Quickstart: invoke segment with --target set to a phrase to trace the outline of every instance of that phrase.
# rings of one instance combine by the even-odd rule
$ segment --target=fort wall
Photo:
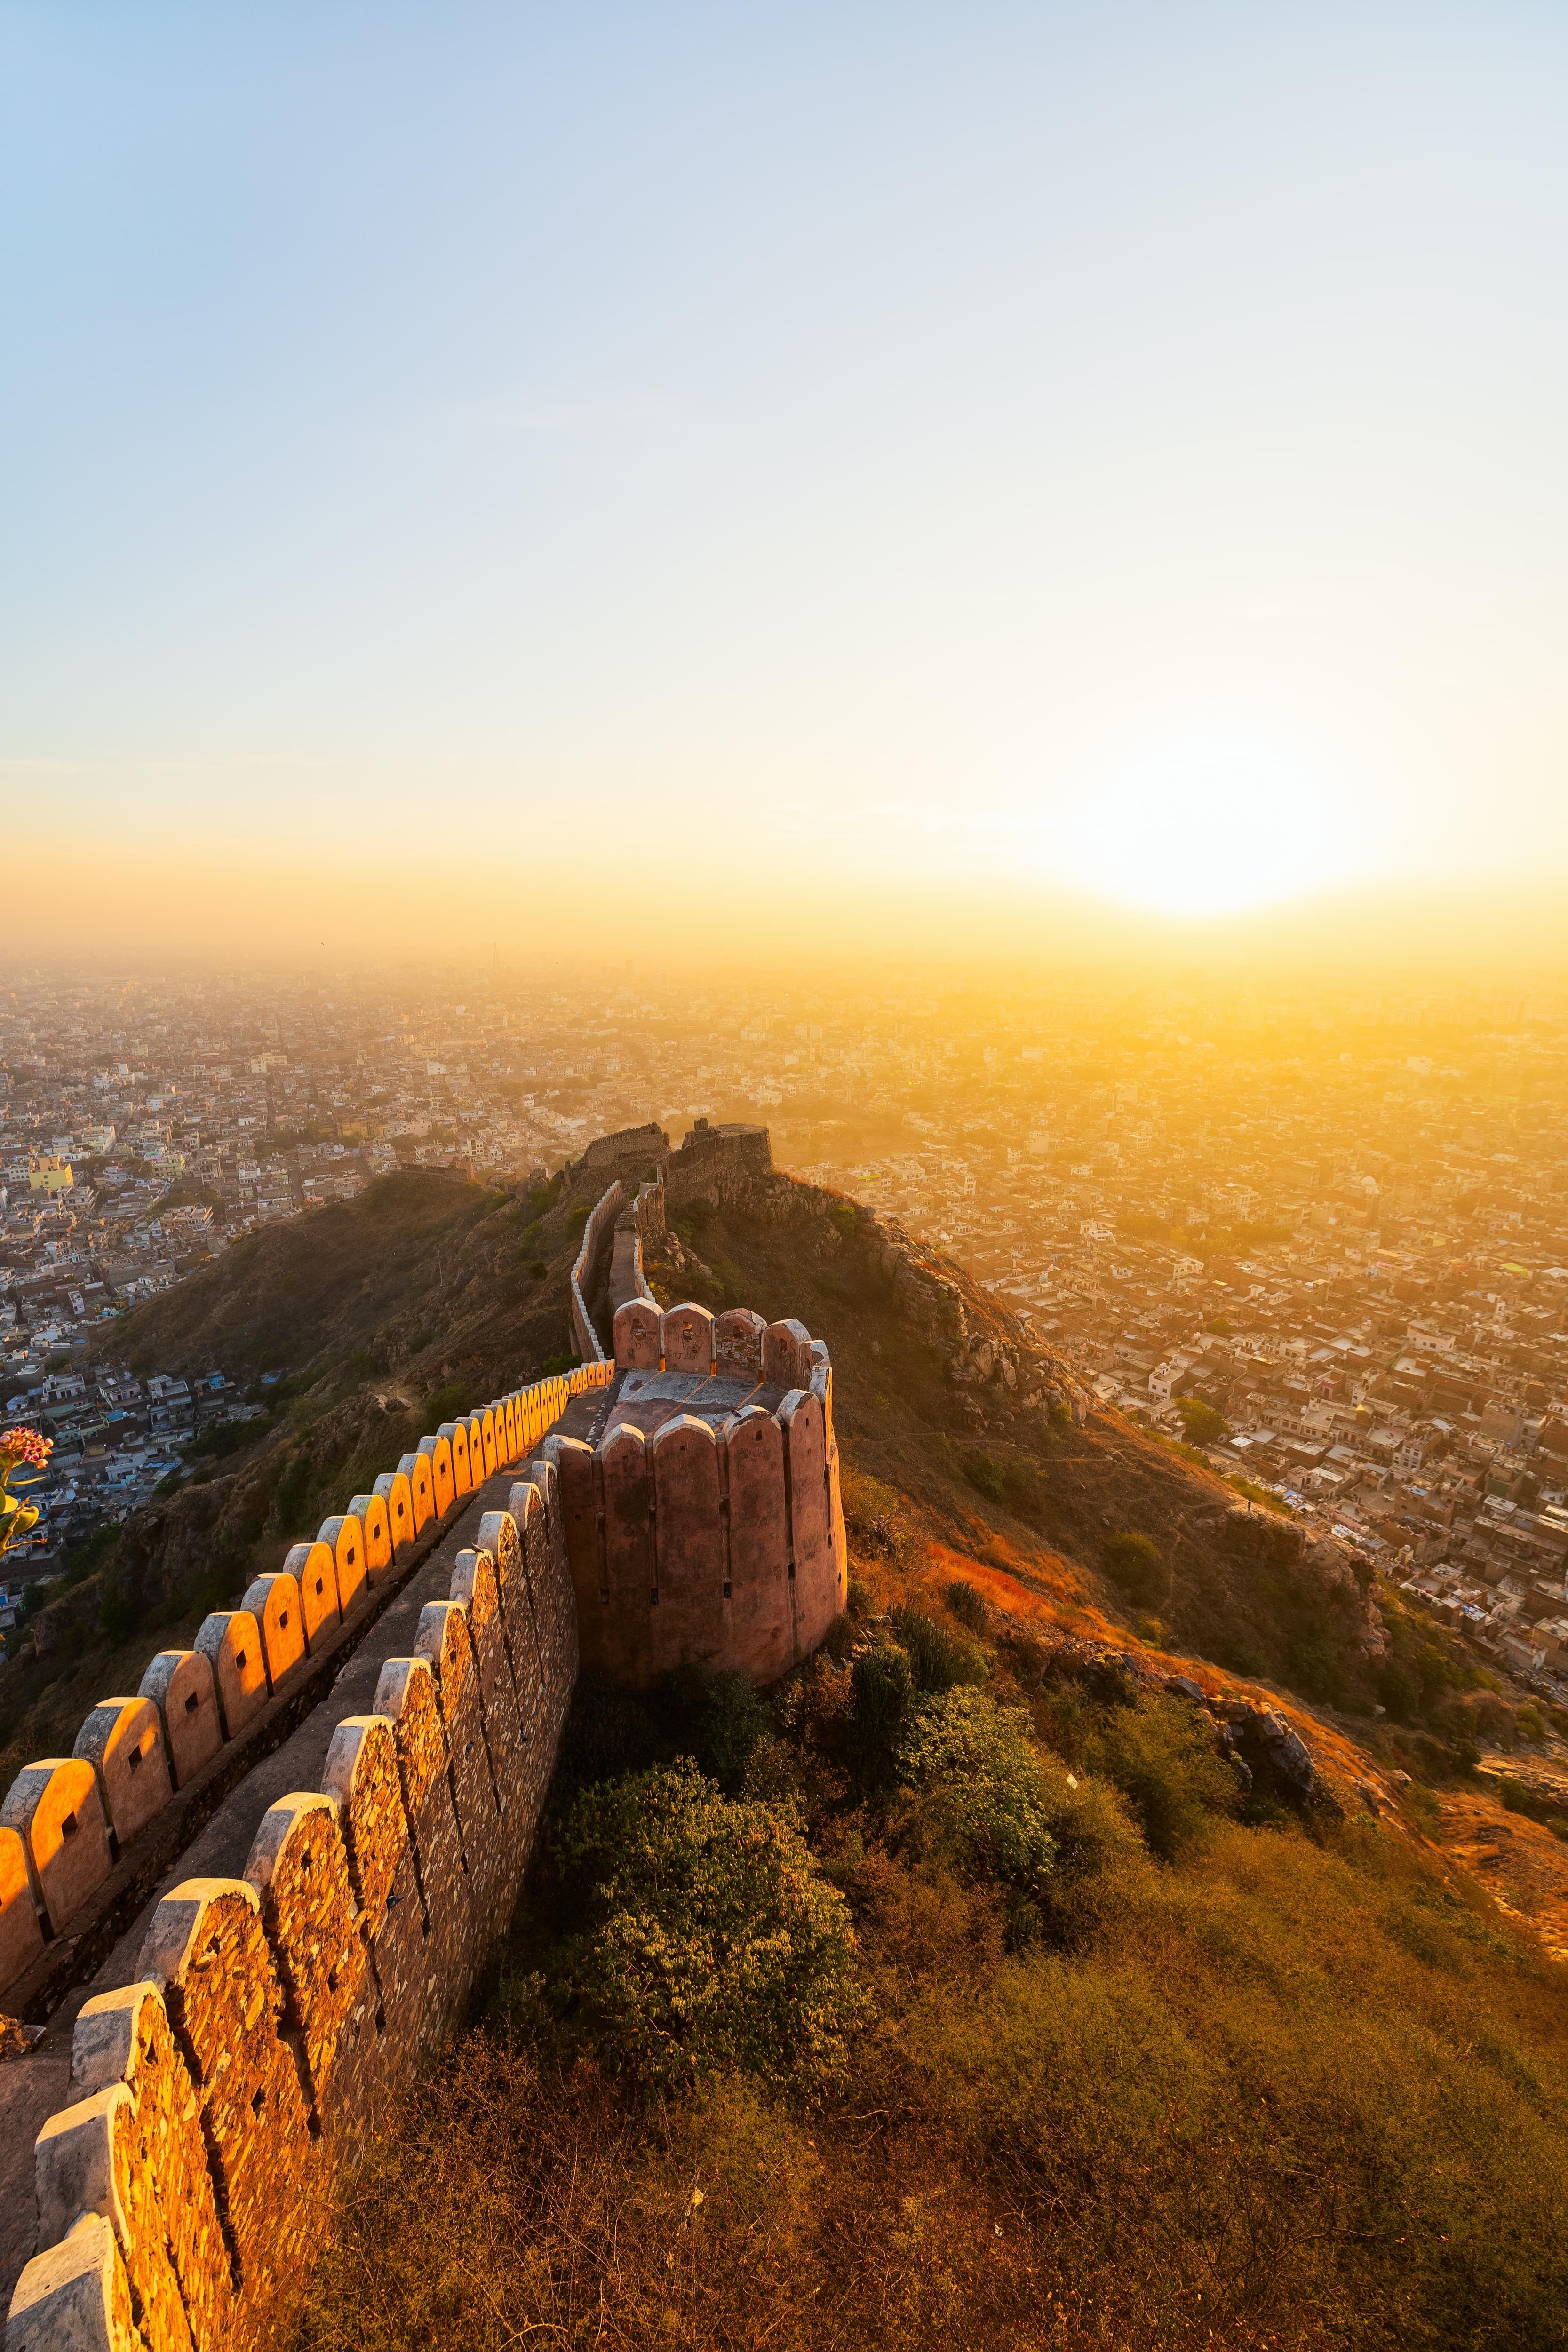
[[[552,1435],[542,1450],[557,1463],[584,1672],[622,1685],[645,1687],[680,1666],[745,1671],[763,1683],[775,1680],[816,1648],[847,1601],[847,1567],[827,1349],[793,1319],[770,1325],[744,1308],[717,1316],[690,1303],[661,1313],[650,1300],[630,1299],[615,1315],[617,1384],[607,1423],[595,1443]]]
[[[17,2281],[5,2340],[12,2352],[113,2347],[113,2352],[251,2352],[268,2342],[307,2267],[340,2168],[461,2014],[472,1982],[508,1926],[542,1808],[578,1665],[575,1613],[554,1465],[536,1452],[573,1398],[605,1385],[610,1369],[585,1365],[469,1416],[461,1450],[470,1489],[499,1477],[508,1507],[485,1510],[446,1574],[448,1591],[422,1607],[412,1654],[382,1662],[371,1712],[345,1714],[331,1733],[318,1789],[280,1794],[263,1814],[237,1877],[187,1877],[153,1908],[133,1980],[89,2000],[74,2022],[68,2105],[47,2122],[34,2153],[41,2247]],[[226,1736],[214,1657],[230,1667],[231,1706],[242,1709],[245,1668],[286,1654],[301,1578],[284,1568],[252,1607],[208,1622],[205,1647],[163,1655],[148,1694],[95,1707],[73,1757],[27,1768],[7,1801],[8,1910],[39,1937],[73,1927],[142,1809],[174,1789],[180,1748],[160,1711],[189,1686],[205,1742]],[[308,1549],[308,1583],[354,1549],[364,1590],[396,1566],[398,1547],[344,1536],[350,1510]],[[270,1615],[279,1645],[269,1654],[263,1622]]]
[[[135,1694],[99,1703],[68,1757],[27,1766],[0,1808],[0,2000],[10,2006],[92,1945],[96,1922],[139,1855],[187,1860],[188,1875],[153,1903],[133,1955],[75,2017],[68,2104],[47,2121],[33,2151],[40,2250],[20,2273],[5,2340],[11,2352],[260,2352],[286,2318],[337,2185],[377,2123],[462,2017],[472,1985],[510,1923],[579,1670],[637,1687],[679,1667],[740,1668],[768,1683],[811,1654],[846,1603],[847,1561],[828,1350],[796,1321],[683,1305],[660,1313],[641,1272],[640,1245],[680,1199],[718,1198],[772,1171],[765,1129],[700,1131],[659,1160],[653,1129],[608,1139],[571,1286],[580,1366],[441,1426],[202,1628],[190,1650],[162,1652]],[[612,1269],[615,1357],[608,1361],[586,1307],[595,1269],[613,1227],[620,1256]],[[204,1787],[233,1790],[194,1848],[177,1825]],[[324,1716],[307,1789],[275,1778]],[[268,1774],[254,1759],[285,1717],[300,1726]]]
[[[601,1364],[608,1360],[586,1305],[592,1283],[593,1271],[602,1241],[614,1225],[626,1198],[622,1182],[616,1178],[600,1196],[585,1219],[582,1244],[571,1275],[571,1320],[574,1341],[578,1355],[585,1363]]]

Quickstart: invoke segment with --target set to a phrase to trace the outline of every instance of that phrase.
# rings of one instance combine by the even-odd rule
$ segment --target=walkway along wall
[[[191,1651],[163,1654],[135,1697],[105,1700],[89,1716],[72,1757],[27,1767],[0,1811],[10,1874],[3,1927],[22,1966],[47,1934],[70,1938],[127,1846],[329,1646],[430,1521],[505,1465],[528,1463],[501,1508],[483,1509],[441,1595],[422,1608],[411,1654],[384,1659],[369,1709],[335,1723],[318,1788],[283,1794],[262,1815],[239,1877],[189,1876],[155,1905],[132,1982],[88,2000],[75,2021],[69,2105],[47,2123],[34,2150],[40,2245],[12,2296],[9,2352],[259,2352],[283,2320],[322,2229],[339,2171],[461,2016],[473,1981],[508,1926],[537,1828],[578,1667],[636,1685],[683,1664],[741,1668],[772,1681],[816,1647],[846,1601],[847,1562],[827,1349],[796,1322],[685,1305],[663,1312],[640,1293],[616,1308],[615,1363],[592,1362],[443,1427],[249,1589],[240,1610],[209,1617]],[[555,1428],[570,1400],[606,1391],[576,1416],[594,1444]],[[601,1198],[601,1233],[621,1205],[618,1183]]]
[[[170,1801],[175,1783],[309,1657],[307,1645],[396,1557],[392,1530],[408,1517],[407,1545],[438,1504],[510,1462],[530,1464],[452,1568],[449,1596],[423,1609],[412,1654],[383,1664],[372,1710],[337,1724],[319,1790],[287,1794],[266,1811],[241,1878],[187,1878],[155,1906],[135,1983],[87,2001],[73,2031],[70,2105],[44,2126],[35,2152],[40,2246],[14,2292],[7,2352],[250,2352],[269,2341],[318,2241],[337,2171],[461,2013],[470,1985],[509,1922],[537,1826],[578,1666],[575,1614],[554,1465],[533,1454],[573,1395],[607,1384],[611,1368],[585,1365],[447,1427],[246,1595],[246,1608],[208,1621],[193,1652],[163,1654],[137,1698],[106,1701],[89,1715],[73,1757],[26,1768],[5,1802],[10,1952],[27,1946],[72,1923],[114,1862],[114,1847]]]

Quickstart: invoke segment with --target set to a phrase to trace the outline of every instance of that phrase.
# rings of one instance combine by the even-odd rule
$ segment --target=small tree
[[[1216,1408],[1200,1399],[1179,1396],[1174,1402],[1188,1442],[1197,1445],[1206,1445],[1219,1442],[1230,1435],[1229,1425]]]
[[[1168,1598],[1172,1590],[1173,1577],[1157,1545],[1146,1534],[1124,1532],[1112,1536],[1106,1549],[1106,1571],[1127,1598],[1142,1608],[1159,1608]]]

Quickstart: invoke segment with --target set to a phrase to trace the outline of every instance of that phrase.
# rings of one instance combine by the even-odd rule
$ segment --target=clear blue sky
[[[759,888],[830,855],[844,876],[1081,876],[1113,888],[1117,835],[1163,791],[1205,803],[1204,761],[1219,746],[1218,822],[1256,772],[1267,850],[1300,839],[1304,877],[1567,866],[1568,8],[1521,5],[751,6],[204,5],[0,5],[0,781],[42,856],[133,848],[336,858],[429,826],[438,863],[457,809],[499,838],[521,819],[548,845],[584,805],[662,808],[676,831],[721,812],[714,871]],[[1088,797],[1111,814],[1088,842],[1061,815]]]

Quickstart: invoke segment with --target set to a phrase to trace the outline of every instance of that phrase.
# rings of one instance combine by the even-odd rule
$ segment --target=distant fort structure
[[[718,1314],[689,1303],[660,1312],[642,1272],[643,1244],[665,1232],[667,1211],[748,1193],[773,1172],[766,1129],[698,1123],[676,1154],[658,1126],[625,1131],[592,1145],[574,1174],[576,1183],[611,1177],[588,1215],[572,1284],[574,1332],[582,1357],[615,1366],[589,1432],[551,1437],[544,1447],[558,1467],[584,1672],[618,1683],[645,1685],[679,1665],[704,1663],[772,1682],[817,1646],[846,1602],[847,1562],[827,1347],[793,1318],[768,1323],[746,1307]],[[607,1317],[611,1347],[607,1355],[599,1328]],[[627,1181],[647,1171],[630,1198]]]
[[[153,1659],[137,1694],[100,1702],[68,1757],[26,1766],[0,1807],[0,2007],[46,2018],[103,1961],[63,2062],[53,2060],[62,2104],[36,2135],[37,2246],[12,2295],[5,2352],[260,2352],[285,2319],[329,2215],[335,2180],[456,2022],[513,1914],[579,1672],[637,1687],[679,1667],[742,1668],[769,1682],[811,1654],[846,1603],[847,1559],[827,1349],[796,1321],[654,1301],[642,1265],[669,1212],[781,1187],[764,1129],[697,1124],[676,1152],[658,1126],[601,1139],[567,1172],[568,1204],[586,1208],[570,1296],[579,1366],[446,1422],[198,1632],[194,1645]],[[295,1759],[315,1784],[267,1800]],[[148,1907],[187,1852],[198,1868]],[[3,2069],[16,2093],[24,2109],[26,2066]]]

